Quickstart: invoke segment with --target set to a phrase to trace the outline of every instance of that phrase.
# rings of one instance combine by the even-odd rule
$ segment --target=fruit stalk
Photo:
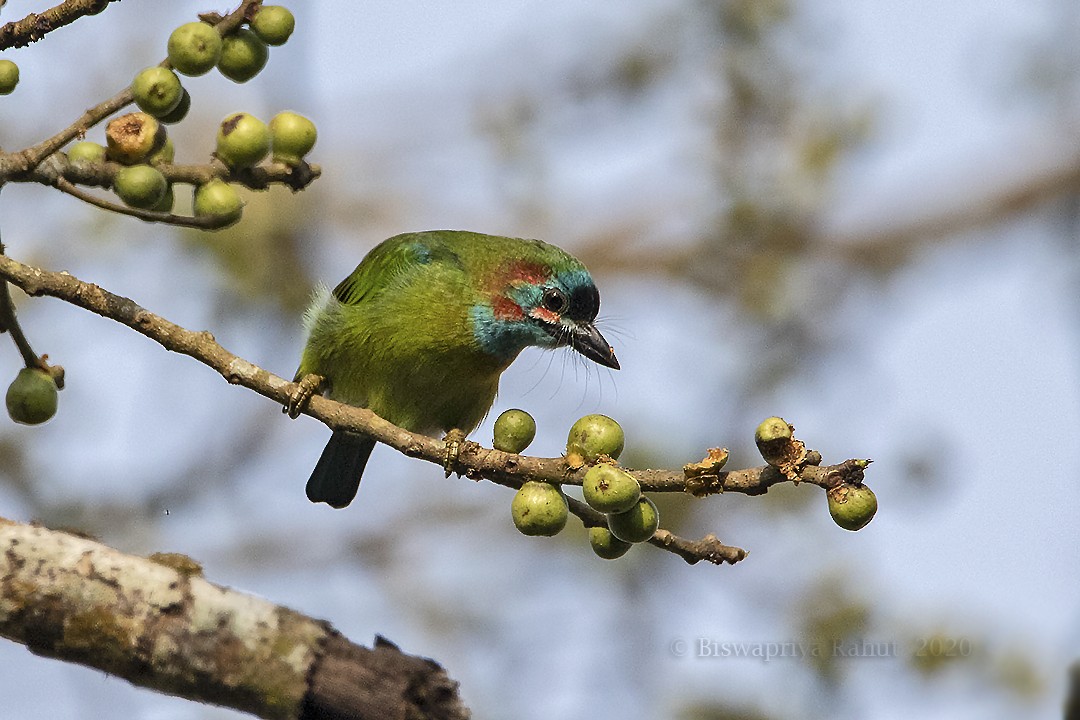
[[[10,292],[7,280],[0,280],[0,333],[7,331],[10,335],[23,358],[24,363],[26,367],[41,367],[41,361],[30,345],[18,322]],[[0,239],[0,255],[3,255],[5,251],[2,239]]]

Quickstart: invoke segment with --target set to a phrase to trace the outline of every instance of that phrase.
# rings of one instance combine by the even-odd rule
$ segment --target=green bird
[[[323,378],[320,388],[331,399],[370,410],[398,426],[420,433],[469,433],[484,419],[497,394],[500,376],[526,346],[546,348],[569,347],[598,364],[619,369],[613,349],[593,324],[601,301],[590,273],[578,259],[542,241],[445,230],[401,234],[378,244],[331,294],[323,289],[304,316],[308,337],[295,378],[296,382],[311,374]],[[369,437],[335,430],[307,483],[307,498],[342,509],[353,500],[375,441]]]

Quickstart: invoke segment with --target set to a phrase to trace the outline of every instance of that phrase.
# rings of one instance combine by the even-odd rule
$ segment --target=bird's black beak
[[[569,335],[569,345],[583,356],[603,366],[614,369],[620,369],[620,365],[611,346],[592,323],[583,323],[574,325]]]

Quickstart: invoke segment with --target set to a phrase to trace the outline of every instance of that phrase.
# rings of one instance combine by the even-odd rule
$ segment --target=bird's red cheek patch
[[[505,297],[500,297],[494,300],[492,309],[495,317],[500,320],[519,320],[523,318],[523,313],[518,304],[509,298]]]
[[[530,312],[530,316],[549,324],[557,324],[560,320],[559,314],[542,307],[537,307]]]

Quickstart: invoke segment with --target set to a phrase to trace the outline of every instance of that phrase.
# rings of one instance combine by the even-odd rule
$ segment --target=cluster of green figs
[[[112,161],[122,165],[113,178],[112,189],[125,204],[138,209],[170,213],[174,204],[173,188],[158,166],[174,162],[175,150],[164,126],[184,120],[191,106],[191,98],[177,75],[200,76],[215,68],[224,76],[236,82],[245,82],[258,74],[268,61],[268,45],[282,45],[292,33],[296,22],[290,10],[280,6],[261,6],[248,24],[222,36],[214,26],[204,22],[190,22],[176,28],[168,38],[166,63],[142,69],[129,86],[139,111],[114,118],[106,125],[106,144],[84,141],[74,143],[66,153],[71,163]],[[277,114],[268,124],[248,113],[236,112],[223,119],[217,132],[215,156],[234,171],[252,167],[270,155],[274,162],[297,167],[316,142],[316,127],[309,119],[290,111]],[[239,221],[244,203],[233,185],[217,177],[195,185],[193,200],[194,216],[214,218],[210,227],[223,227]]]
[[[621,557],[635,544],[649,540],[659,527],[659,515],[655,504],[643,495],[638,479],[617,465],[617,460],[624,447],[624,432],[617,421],[604,415],[593,414],[577,419],[568,433],[566,455],[568,466],[575,467],[591,464],[582,481],[583,497],[588,505],[605,516],[607,525],[589,527],[590,546],[599,557],[610,560]],[[528,536],[554,536],[565,527],[570,512],[561,485],[539,481],[525,481],[517,492],[511,504],[513,522],[519,531]],[[528,447],[535,435],[536,425],[532,417],[522,410],[514,409],[502,413],[495,422],[493,447],[504,452],[519,453]]]
[[[607,560],[622,557],[635,544],[650,540],[660,526],[657,506],[642,493],[639,481],[616,463],[625,443],[624,433],[618,422],[604,415],[594,414],[579,418],[567,433],[566,462],[570,469],[590,465],[582,481],[582,493],[586,504],[605,516],[606,524],[589,527],[590,546],[596,555]],[[570,511],[561,484],[534,480],[522,483],[511,504],[512,520],[519,531],[528,536],[555,536],[565,527]],[[828,489],[826,493],[830,515],[837,525],[848,530],[859,530],[871,521],[877,509],[877,500],[872,491],[863,484],[847,482]],[[535,420],[525,411],[514,409],[501,413],[494,424],[494,449],[517,454],[525,450],[535,437]],[[756,443],[766,461],[779,466],[781,456],[786,454],[785,445],[793,441],[791,426],[781,418],[771,417],[760,424],[755,434]]]

